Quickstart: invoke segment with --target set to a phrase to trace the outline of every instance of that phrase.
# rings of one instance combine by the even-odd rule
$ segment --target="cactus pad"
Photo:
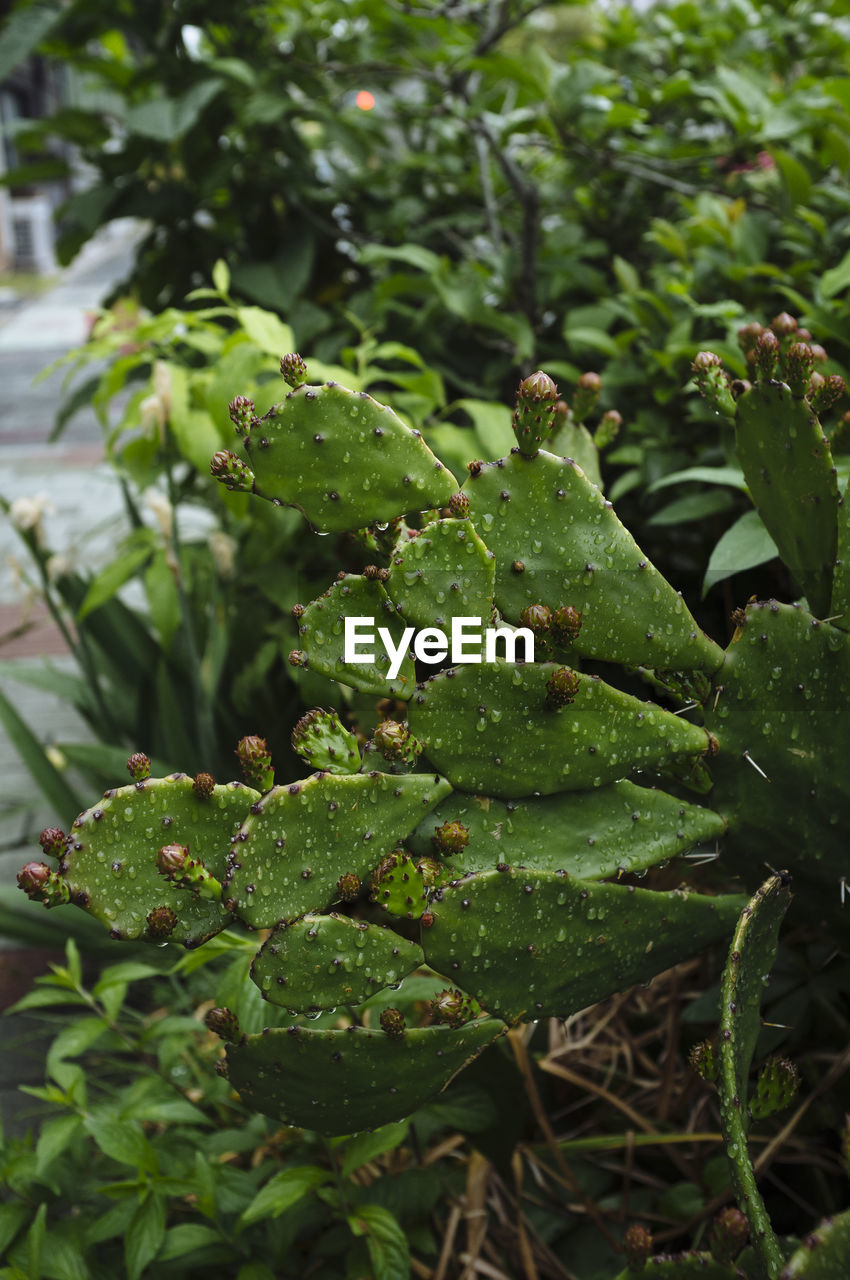
[[[425,742],[429,759],[459,790],[488,793],[506,799],[528,795],[595,788],[621,777],[632,769],[662,765],[678,756],[699,756],[710,747],[705,730],[659,708],[612,688],[593,675],[582,677],[572,703],[553,710],[547,703],[547,686],[558,668],[552,663],[518,665],[498,662],[463,666],[442,672],[420,687],[410,703],[410,729]]]
[[[156,856],[162,846],[177,843],[188,846],[192,856],[203,861],[208,871],[217,878],[223,877],[230,839],[260,795],[238,782],[215,787],[208,799],[199,797],[189,776],[176,773],[167,779],[149,779],[105,793],[103,800],[76,818],[60,870],[70,890],[72,899],[109,927],[113,937],[125,939],[154,938],[198,945],[224,928],[230,918],[219,903],[168,883],[157,871]],[[157,921],[170,918],[162,910],[174,912],[173,927],[164,935]],[[152,926],[146,918],[155,912]]]
[[[458,872],[488,870],[500,863],[550,871],[565,870],[575,877],[594,880],[642,870],[685,852],[698,842],[717,839],[725,833],[724,820],[711,810],[684,803],[660,791],[645,789],[625,780],[594,790],[503,802],[487,796],[472,796],[456,793],[444,800],[407,840],[414,854],[431,854],[434,831],[444,820],[459,819],[469,830],[469,842],[463,850],[451,856],[452,865]]]
[[[484,1008],[509,1021],[550,1016],[566,1017],[634,983],[646,981],[697,950],[730,935],[744,899],[734,896],[712,898],[684,892],[654,892],[629,886],[581,881],[562,873],[507,868],[469,875],[434,893],[430,909],[434,920],[421,939],[428,965],[475,995]]]
[[[759,383],[739,397],[736,407],[736,449],[753,501],[790,572],[806,594],[813,614],[823,618],[829,611],[833,565],[836,555],[836,524],[838,489],[830,448],[815,414],[804,399],[795,397],[787,385],[779,382]]]
[[[388,591],[407,622],[419,628],[442,627],[455,615],[481,617],[485,626],[492,612],[495,575],[495,559],[467,519],[441,519],[425,526],[417,536],[401,539],[392,556]]]
[[[816,1230],[807,1236],[804,1242],[795,1252],[780,1273],[779,1280],[845,1280],[850,1273],[850,1210],[825,1221]]]
[[[251,813],[235,837],[229,859],[224,898],[245,922],[258,929],[325,909],[339,897],[337,886],[343,873],[364,878],[450,790],[448,782],[431,774],[392,776],[375,772],[348,776],[316,774],[303,781],[274,788],[251,808]]]
[[[400,980],[425,961],[420,947],[386,928],[332,913],[319,916],[308,915],[290,925],[281,926],[273,932],[255,958],[250,975],[266,1000],[296,1013],[332,1009],[340,1005],[359,1004],[377,991]]]
[[[720,664],[723,652],[702,633],[679,596],[643,554],[600,491],[574,462],[542,451],[531,459],[515,453],[495,463],[482,464],[464,487],[470,498],[470,517],[496,558],[496,605],[514,623],[525,606],[542,602],[553,610],[567,603],[583,613],[583,627],[574,647],[582,655],[655,668],[715,670]]]
[[[495,1018],[483,1018],[455,1028],[445,1025],[408,1029],[397,1040],[380,1031],[354,1025],[346,1030],[314,1030],[299,1026],[269,1029],[227,1049],[228,1078],[247,1104],[287,1124],[301,1126],[329,1136],[352,1133],[400,1120],[435,1097],[464,1066],[507,1028]]]
[[[406,699],[411,696],[416,681],[412,659],[405,653],[397,677],[391,680],[387,674],[391,661],[377,632],[379,628],[387,628],[397,646],[405,629],[380,581],[354,575],[348,575],[334,583],[329,590],[306,607],[299,620],[300,641],[310,669],[367,693]],[[368,618],[370,631],[375,635],[372,643],[357,643],[359,651],[372,651],[373,659],[344,663],[344,620],[346,616]]]
[[[453,477],[422,440],[420,433],[407,427],[389,407],[383,406],[365,392],[354,393],[332,382],[321,386],[299,385],[262,418],[254,420],[243,440],[252,462],[255,493],[281,504],[297,507],[317,530],[328,532],[343,532],[390,520],[409,511],[444,506],[457,488]]]

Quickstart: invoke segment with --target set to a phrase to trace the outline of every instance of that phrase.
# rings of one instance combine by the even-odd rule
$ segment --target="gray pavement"
[[[33,386],[34,378],[52,362],[86,340],[101,300],[127,271],[140,230],[136,224],[124,223],[107,227],[40,298],[0,307],[0,494],[9,501],[31,499],[43,506],[42,520],[47,544],[56,552],[91,568],[104,562],[125,529],[120,493],[111,469],[103,464],[102,429],[93,411],[85,409],[71,419],[58,443],[48,443],[57,410],[63,399],[63,369]],[[70,670],[73,666],[55,630],[44,619],[31,587],[27,585],[28,557],[11,523],[0,513],[0,656],[39,665],[48,653],[53,664]],[[10,902],[18,896],[11,886],[20,863],[39,852],[31,843],[42,826],[55,822],[56,816],[41,802],[18,755],[0,727],[0,900]],[[91,740],[86,725],[68,705],[4,676],[0,670],[0,687],[43,744]],[[34,615],[40,625],[26,627]]]

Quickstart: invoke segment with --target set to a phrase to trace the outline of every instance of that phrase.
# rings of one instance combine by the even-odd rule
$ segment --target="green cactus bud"
[[[552,613],[550,631],[552,639],[561,647],[568,647],[577,637],[581,629],[582,612],[569,605],[565,605],[558,608]]]
[[[337,891],[339,899],[344,902],[352,902],[356,900],[360,894],[362,887],[362,882],[359,876],[353,873],[345,873],[339,877],[337,884]]]
[[[191,857],[188,847],[176,843],[161,847],[156,856],[156,867],[160,875],[177,887],[191,890],[194,895],[213,900],[220,900],[222,892],[221,883],[208,872],[202,861]]]
[[[207,772],[199,772],[195,777],[193,781],[193,790],[200,800],[208,800],[213,793],[215,786],[215,781],[212,775]]]
[[[460,491],[452,495],[448,504],[450,513],[453,518],[464,519],[468,517],[469,511],[469,498],[464,492]]]
[[[222,450],[215,453],[210,462],[210,473],[223,484],[230,491],[252,492],[254,485],[254,474],[244,461],[231,451],[227,450]]]
[[[382,1029],[389,1038],[394,1039],[401,1039],[404,1035],[406,1025],[404,1017],[400,1010],[396,1008],[386,1008],[381,1012],[379,1021]]]
[[[597,450],[601,452],[609,447],[615,441],[622,427],[623,419],[621,414],[615,409],[610,409],[602,417],[592,437]]]
[[[291,747],[311,768],[340,774],[355,773],[360,769],[362,762],[356,739],[343,725],[335,710],[314,709],[306,713],[296,724],[291,735]]]
[[[28,862],[17,875],[17,885],[32,901],[41,901],[46,908],[67,903],[70,898],[68,886],[59,874],[43,863]]]
[[[147,936],[155,941],[164,941],[172,934],[178,923],[178,917],[172,909],[166,906],[162,906],[153,909],[146,917]]]
[[[824,379],[813,372],[809,385],[808,400],[813,410],[820,416],[829,411],[845,393],[846,387],[844,378],[839,375],[830,375]],[[821,378],[816,386],[815,378]]]
[[[372,735],[372,744],[386,759],[408,764],[413,764],[423,750],[423,744],[412,736],[406,724],[393,720],[385,720],[377,725]]]
[[[228,1043],[239,1043],[244,1039],[236,1014],[226,1007],[212,1009],[207,1012],[204,1019],[206,1027],[212,1032]]]
[[[241,436],[247,433],[255,416],[255,405],[253,400],[248,397],[239,395],[232,400],[228,407],[229,415],[237,433]]]
[[[555,669],[550,679],[546,683],[546,706],[551,709],[557,709],[573,703],[580,684],[580,678],[577,672],[565,667]]]
[[[463,1025],[474,1016],[473,1001],[459,989],[443,989],[430,1003],[430,1011],[435,1022],[444,1023],[455,1028]]]
[[[141,752],[135,752],[129,758],[127,762],[127,769],[132,779],[137,782],[145,780],[150,776],[151,766],[151,762],[148,756]]]
[[[572,411],[573,420],[578,424],[583,423],[595,408],[602,390],[602,380],[596,372],[586,372],[579,377],[576,392],[573,398]]]
[[[757,322],[751,322],[737,331],[738,343],[749,363],[753,363],[756,343],[761,334],[765,332],[764,326]]]
[[[370,581],[374,581],[379,579],[380,571],[379,565],[369,564],[363,568],[363,577]]]
[[[799,1087],[799,1074],[795,1065],[788,1060],[777,1055],[770,1058],[763,1066],[757,1079],[756,1090],[749,1107],[751,1117],[755,1120],[763,1119],[786,1108],[791,1102]]]
[[[551,435],[557,424],[555,410],[559,397],[557,386],[551,378],[541,370],[521,381],[517,393],[512,425],[521,453],[527,457],[533,457],[538,451],[541,444]],[[470,463],[470,473],[475,474]]]
[[[266,740],[255,735],[248,735],[240,740],[235,752],[239,761],[244,780],[250,786],[261,792],[267,792],[274,784],[274,771],[270,752]]]
[[[807,343],[795,342],[790,346],[786,355],[786,380],[793,395],[798,398],[805,396],[814,366],[814,355],[811,347]]]
[[[287,353],[280,359],[280,371],[286,383],[294,389],[306,382],[307,368],[305,360],[297,353]]]
[[[429,890],[435,887],[442,878],[447,874],[441,862],[433,858],[423,857],[416,862],[416,870],[421,874],[425,888]]]
[[[548,606],[539,603],[524,607],[519,614],[519,626],[529,628],[537,638],[542,638],[549,630],[551,623],[552,613]]]
[[[469,828],[458,820],[451,820],[443,823],[440,827],[436,828],[432,841],[435,848],[441,856],[460,855],[469,843]]]
[[[689,1066],[707,1082],[714,1082],[717,1078],[717,1065],[712,1044],[709,1040],[704,1040],[693,1045],[689,1054]]]
[[[758,373],[758,380],[771,381],[775,376],[780,354],[780,342],[774,333],[768,329],[760,334],[754,346],[755,363]]]
[[[771,322],[770,327],[777,336],[781,339],[789,336],[798,330],[798,323],[796,319],[787,312],[780,312]]]
[[[745,1216],[739,1209],[730,1206],[721,1211],[713,1221],[709,1237],[709,1247],[712,1258],[720,1264],[730,1264],[746,1245],[749,1238],[749,1225]]]
[[[68,838],[62,830],[56,827],[51,827],[43,830],[39,838],[39,843],[44,853],[59,860],[65,851]]]
[[[703,397],[717,412],[727,417],[735,418],[735,402],[731,392],[728,376],[723,369],[721,358],[714,353],[702,351],[697,354],[692,365],[692,369],[698,390]]]

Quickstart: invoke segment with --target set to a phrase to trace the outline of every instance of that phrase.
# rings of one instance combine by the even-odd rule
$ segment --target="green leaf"
[[[42,1273],[41,1266],[42,1256],[46,1232],[47,1204],[43,1202],[39,1207],[27,1235],[28,1275],[31,1280],[41,1280]]]
[[[225,86],[225,82],[218,78],[210,78],[197,84],[177,98],[157,98],[130,108],[126,114],[126,125],[132,133],[161,142],[173,142],[180,138],[196,124],[206,106]]]
[[[647,522],[650,526],[665,526],[676,525],[703,519],[707,517],[729,509],[732,504],[732,497],[726,490],[716,489],[688,495],[670,502],[653,515]]]
[[[0,81],[5,81],[9,75],[41,42],[58,22],[65,8],[64,0],[41,0],[28,6],[17,5],[0,30]]]
[[[236,316],[245,331],[254,343],[267,354],[278,357],[294,349],[294,336],[290,327],[282,322],[276,315],[259,307],[242,307],[236,309]]]
[[[222,259],[218,259],[214,265],[212,272],[212,279],[216,290],[222,295],[227,295],[230,287],[230,271],[226,262]]]
[[[213,1248],[221,1251],[223,1243],[221,1233],[217,1230],[201,1223],[183,1223],[170,1229],[165,1236],[165,1241],[158,1255],[158,1262],[163,1263],[178,1258],[197,1250]]]
[[[156,1159],[153,1151],[142,1131],[140,1124],[134,1121],[123,1121],[97,1113],[88,1115],[84,1122],[86,1128],[100,1150],[106,1155],[119,1163],[153,1172],[156,1170]]]
[[[822,298],[829,299],[842,292],[850,285],[850,250],[848,250],[840,262],[832,269],[824,272],[820,278],[819,291]]]
[[[37,1173],[40,1177],[48,1167],[69,1145],[74,1136],[79,1131],[82,1122],[77,1115],[62,1115],[49,1120],[43,1124],[36,1147]]]
[[[407,1120],[383,1126],[376,1130],[359,1135],[347,1141],[344,1148],[341,1172],[346,1177],[365,1164],[388,1151],[393,1150],[403,1143],[408,1133],[409,1124]]]
[[[149,1195],[138,1207],[125,1238],[125,1261],[128,1280],[138,1280],[142,1272],[156,1255],[165,1237],[166,1223],[166,1215],[164,1198],[157,1195]]]
[[[359,1207],[356,1215],[349,1215],[348,1222],[353,1234],[357,1236],[365,1236],[373,1271],[373,1280],[409,1280],[411,1270],[410,1255],[405,1233],[396,1219],[387,1209],[375,1204],[367,1204]]]
[[[28,770],[47,803],[63,823],[69,823],[84,807],[73,790],[59,771],[48,758],[41,743],[37,739],[4,694],[0,690],[0,722],[17,753]]]
[[[77,618],[80,622],[93,611],[112,599],[121,587],[138,573],[148,561],[154,548],[155,536],[152,530],[138,530],[127,543],[128,549],[111,561],[91,582],[78,612]]]
[[[697,466],[671,473],[662,477],[648,486],[647,492],[651,493],[678,483],[687,482],[700,482],[733,487],[745,492],[747,488],[741,469],[733,466],[708,467],[703,466]],[[613,456],[610,461],[616,460]]]
[[[0,1203],[0,1255],[4,1255],[22,1227],[29,1217],[30,1209],[27,1204],[20,1202]]]
[[[240,1225],[244,1227],[262,1219],[276,1217],[301,1199],[311,1191],[331,1180],[331,1173],[316,1166],[295,1166],[274,1176],[259,1192],[240,1218]]]
[[[704,580],[702,592],[703,598],[715,584],[735,574],[770,561],[779,555],[776,545],[757,512],[753,510],[745,513],[724,534],[712,552]]]

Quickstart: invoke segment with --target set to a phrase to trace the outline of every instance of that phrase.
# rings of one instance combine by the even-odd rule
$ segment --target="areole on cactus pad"
[[[596,407],[598,377],[586,374],[570,407],[542,371],[520,385],[514,419],[518,447],[505,459],[473,460],[462,491],[420,438],[389,409],[332,383],[309,387],[300,356],[282,361],[291,392],[261,420],[245,396],[231,402],[231,417],[249,458],[217,454],[211,469],[223,483],[302,510],[317,533],[369,530],[325,595],[292,610],[298,627],[291,662],[388,704],[358,738],[334,711],[312,710],[294,728],[293,745],[313,774],[278,785],[262,738],[244,739],[238,755],[247,782],[216,785],[208,775],[153,780],[139,775],[79,818],[67,841],[54,831],[43,845],[59,866],[31,863],[20,876],[22,889],[49,905],[69,900],[98,916],[119,936],[198,945],[227,925],[273,931],[259,947],[251,976],[265,998],[290,1013],[288,1025],[245,1037],[226,1009],[210,1023],[229,1041],[223,1069],[250,1104],[294,1124],[339,1135],[390,1122],[421,1106],[513,1023],[574,1012],[731,936],[745,897],[692,886],[689,850],[721,868],[713,883],[757,883],[762,861],[780,851],[811,911],[824,916],[838,911],[846,785],[822,757],[846,742],[850,662],[845,567],[833,561],[847,549],[846,505],[836,500],[829,445],[814,415],[818,385],[799,391],[800,353],[790,355],[794,384],[776,381],[765,342],[754,388],[731,383],[715,358],[696,361],[697,379],[722,412],[735,417],[746,480],[769,530],[815,485],[824,498],[805,507],[805,540],[791,521],[776,539],[810,605],[749,604],[726,650],[700,631],[681,597],[639,549],[597,484],[576,461],[545,451],[550,439],[591,439],[583,424]],[[368,618],[395,637],[465,618],[534,632],[535,662],[474,659],[436,670],[407,652],[392,679],[388,660],[345,662],[346,620]],[[811,466],[776,465],[766,489],[762,471],[768,431],[777,449],[817,448]],[[680,878],[673,889],[637,881],[673,859]],[[662,700],[636,696],[635,667],[647,674]],[[601,436],[615,428],[610,411],[597,428]],[[691,705],[676,707],[676,690],[690,693]],[[735,865],[723,876],[726,849],[734,850]]]

